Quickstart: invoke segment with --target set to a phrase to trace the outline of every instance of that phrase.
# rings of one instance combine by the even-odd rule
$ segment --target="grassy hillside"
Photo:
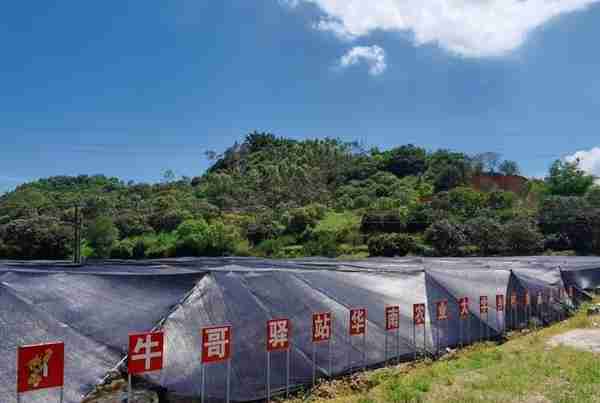
[[[370,372],[345,379],[323,384],[312,393],[290,400],[285,403],[401,403],[450,402],[454,403],[497,402],[567,402],[571,403],[600,402],[600,355],[563,346],[550,347],[547,343],[551,337],[575,329],[597,329],[600,338],[600,317],[587,317],[583,311],[567,321],[533,333],[513,335],[505,344],[486,343],[474,345],[448,358],[435,362],[423,362],[406,364]]]
[[[460,256],[550,253],[574,250],[578,253],[597,253],[600,249],[600,188],[574,164],[556,161],[545,180],[524,181],[522,186],[506,191],[495,185],[506,182],[519,183],[518,164],[509,160],[499,164],[498,156],[488,153],[472,156],[448,150],[429,151],[413,145],[402,145],[389,150],[365,149],[358,144],[331,139],[297,141],[263,133],[253,133],[221,154],[212,154],[213,165],[205,174],[192,178],[176,178],[168,171],[163,181],[157,184],[129,183],[103,176],[52,177],[25,184],[0,197],[0,258],[68,258],[73,252],[75,205],[82,213],[84,255],[96,257],[131,258],[151,258],[196,255],[251,255],[277,257],[313,256],[420,255]]]

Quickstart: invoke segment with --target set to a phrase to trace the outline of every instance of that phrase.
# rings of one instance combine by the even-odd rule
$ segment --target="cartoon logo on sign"
[[[27,383],[33,388],[38,388],[43,379],[48,377],[49,373],[49,363],[53,353],[52,349],[47,349],[43,356],[37,355],[27,363],[27,367],[29,370],[29,375]]]

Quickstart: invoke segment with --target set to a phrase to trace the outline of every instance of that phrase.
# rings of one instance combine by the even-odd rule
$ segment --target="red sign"
[[[364,335],[366,332],[367,310],[364,308],[359,308],[355,309],[350,309],[350,322],[349,333],[351,336]]]
[[[488,297],[486,296],[480,296],[480,314],[488,314]]]
[[[205,328],[202,329],[201,335],[202,341],[201,362],[204,364],[216,363],[229,360],[231,356],[232,340],[232,327],[227,325],[228,326],[220,326]]]
[[[496,310],[497,312],[501,312],[504,311],[504,295],[498,294],[500,295],[496,295]]]
[[[517,294],[516,292],[512,292],[510,298],[510,303],[512,308],[517,307],[518,303]]]
[[[524,304],[525,306],[529,306],[530,304],[530,296],[529,291],[525,291],[524,298]]]
[[[413,307],[413,322],[415,326],[425,325],[426,315],[426,309],[425,304],[414,304]]]
[[[267,351],[271,352],[274,351],[288,350],[290,346],[291,328],[291,323],[289,319],[276,319],[274,320],[269,320],[267,323]]]
[[[449,316],[448,315],[448,301],[446,300],[443,300],[436,302],[436,319],[439,321],[444,320],[448,320]]]
[[[386,321],[386,330],[388,331],[392,330],[396,330],[400,328],[400,306],[389,306],[391,307],[386,307],[385,311]]]
[[[17,361],[17,389],[18,393],[23,393],[42,389],[60,387],[64,386],[64,343],[52,343],[45,344],[19,347]]]
[[[129,341],[128,364],[128,374],[139,374],[163,369],[164,347],[164,332],[150,332],[148,333],[129,334]]]
[[[312,339],[314,343],[315,343],[331,340],[332,330],[332,318],[331,313],[314,313],[313,316]]]
[[[464,297],[459,299],[459,315],[461,319],[464,319],[468,317],[469,313],[469,299],[468,297]]]

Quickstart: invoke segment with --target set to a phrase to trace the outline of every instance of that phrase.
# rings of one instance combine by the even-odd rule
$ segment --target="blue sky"
[[[0,10],[0,191],[37,177],[99,173],[139,181],[157,181],[166,168],[187,176],[200,175],[209,164],[203,156],[204,150],[222,150],[254,129],[291,137],[338,137],[384,148],[411,142],[432,149],[443,147],[471,153],[494,151],[519,162],[527,175],[543,175],[553,159],[581,153],[590,172],[600,171],[600,54],[596,40],[600,37],[600,3],[595,0],[560,0],[564,6],[547,8],[542,0],[491,0],[480,8],[445,0],[414,1],[382,0],[377,10],[358,0],[129,0],[94,2],[47,0],[43,2],[4,2]]]

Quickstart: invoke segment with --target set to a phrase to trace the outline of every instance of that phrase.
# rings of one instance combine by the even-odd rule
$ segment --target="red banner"
[[[367,317],[367,309],[365,308],[350,309],[350,319],[349,334],[352,336],[364,335],[366,333]]]
[[[282,318],[284,319],[279,319],[271,320],[267,322],[267,351],[271,352],[273,351],[288,350],[290,346],[291,330],[291,323],[289,319]]]
[[[231,358],[232,340],[232,327],[227,325],[228,326],[217,326],[202,329],[201,334],[202,343],[201,362],[204,364],[216,363],[226,361]]]
[[[414,304],[413,307],[413,322],[415,326],[425,325],[426,315],[426,309],[425,304]]]
[[[480,296],[480,314],[488,314],[488,309],[489,311],[488,304],[488,297],[486,296]]]
[[[459,299],[459,315],[461,319],[466,319],[469,315],[469,299],[468,297],[464,297]]]
[[[332,333],[332,317],[331,313],[313,313],[312,339],[314,343],[316,343],[330,340]]]
[[[446,300],[443,300],[436,302],[436,317],[437,321],[448,320],[449,317],[448,312],[448,301]]]
[[[500,294],[498,295],[496,295],[496,311],[499,312],[500,312],[504,311],[504,295]]]
[[[17,355],[17,389],[18,393],[23,393],[42,389],[60,387],[64,386],[64,343],[51,343],[36,345],[19,347]]]
[[[400,328],[400,306],[390,306],[385,308],[386,324],[386,330],[388,331],[392,330],[396,330]]]

